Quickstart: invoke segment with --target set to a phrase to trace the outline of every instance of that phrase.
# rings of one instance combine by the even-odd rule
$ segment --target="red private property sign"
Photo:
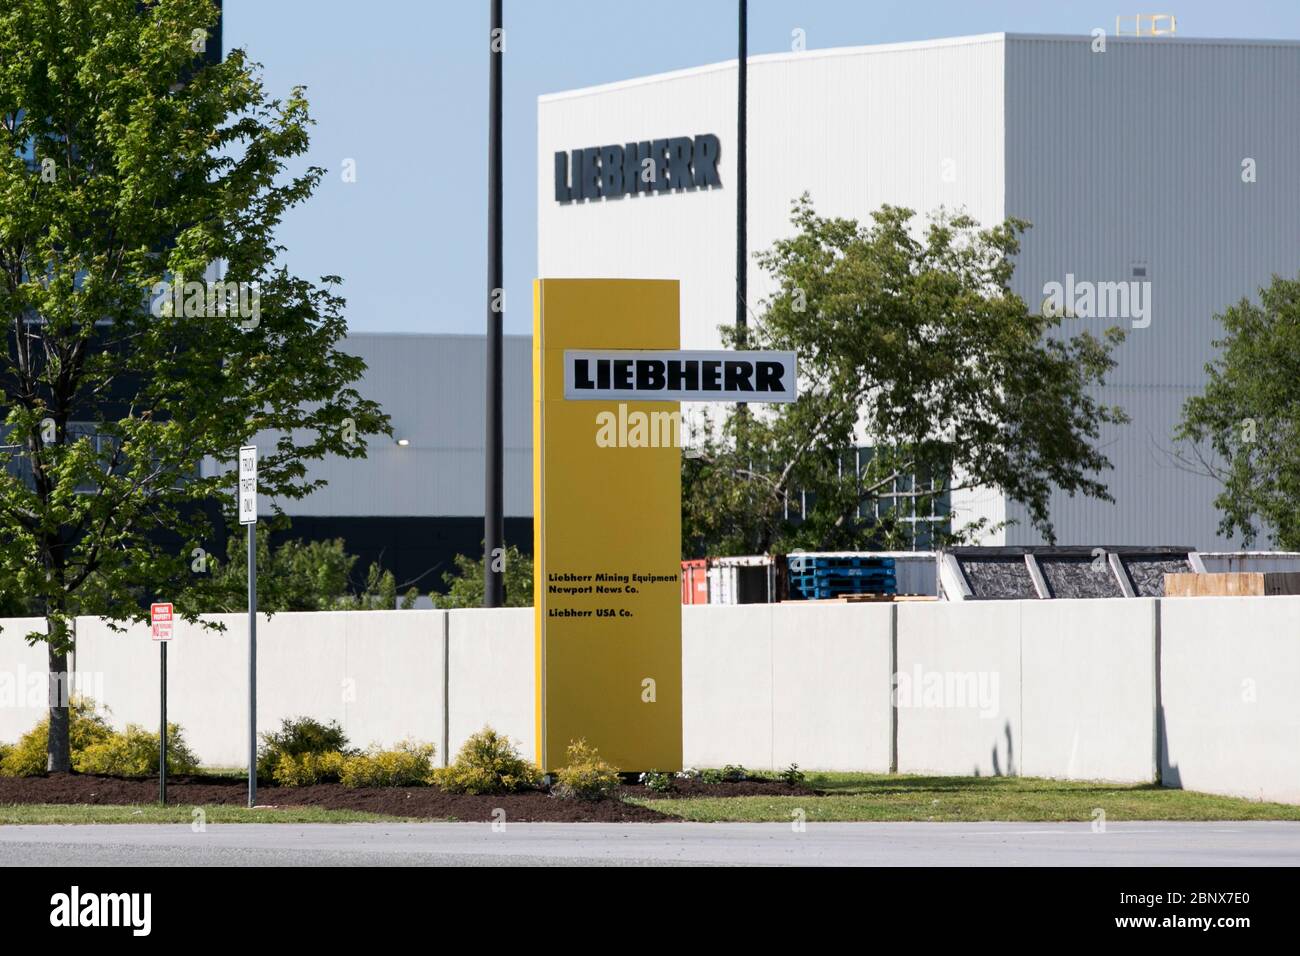
[[[173,636],[173,605],[169,603],[153,603],[151,609],[152,639],[159,641],[170,641]]]

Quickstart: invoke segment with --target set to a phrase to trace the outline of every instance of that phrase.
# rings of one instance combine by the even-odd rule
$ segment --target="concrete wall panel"
[[[1130,782],[1155,781],[1155,601],[1151,599],[1123,600],[1056,600],[1021,603],[1021,701],[1024,741],[1018,770],[1024,775],[1069,779],[1095,779]]]
[[[1161,600],[1161,695],[1164,741],[1161,776],[1165,785],[1261,800],[1300,803],[1300,628],[1300,597],[1277,596],[1261,598],[1173,598]]]
[[[900,772],[990,775],[1017,775],[1024,743],[1021,716],[1020,624],[1021,602],[904,603],[898,606],[898,768]]]

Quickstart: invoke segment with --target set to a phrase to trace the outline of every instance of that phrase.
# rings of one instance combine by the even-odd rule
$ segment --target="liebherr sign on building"
[[[693,189],[703,189],[722,186],[718,170],[720,143],[715,134],[700,134],[693,137],[681,137],[577,149],[554,152],[555,199],[558,203]]]

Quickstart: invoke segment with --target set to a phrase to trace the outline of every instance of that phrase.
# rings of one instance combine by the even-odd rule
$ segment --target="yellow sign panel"
[[[645,423],[678,418],[678,402],[565,400],[565,350],[676,350],[679,346],[679,306],[677,281],[544,279],[534,282],[533,383],[535,622],[537,760],[547,772],[563,766],[569,743],[583,737],[608,761],[624,771],[680,769],[682,756],[680,544],[680,448],[673,442],[651,440],[663,431]]]

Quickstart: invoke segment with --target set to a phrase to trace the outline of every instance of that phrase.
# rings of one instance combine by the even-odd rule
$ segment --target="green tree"
[[[6,534],[0,537],[0,581],[11,582],[47,624],[26,638],[47,643],[51,688],[49,767],[69,769],[66,663],[71,613],[97,614],[116,622],[146,619],[148,599],[194,587],[189,554],[211,531],[200,504],[217,500],[233,515],[236,450],[260,431],[279,436],[260,448],[259,489],[277,500],[302,497],[322,482],[307,479],[307,463],[323,456],[363,457],[366,436],[389,431],[386,416],[352,388],[365,364],[335,348],[346,329],[334,276],[315,286],[278,265],[274,232],[285,211],[308,198],[324,171],[314,166],[290,176],[285,165],[308,149],[309,107],[301,88],[282,100],[268,98],[256,66],[238,49],[214,66],[201,56],[219,12],[210,0],[13,0],[0,7],[0,315],[9,327],[0,369],[8,460],[0,485]],[[176,551],[155,544],[164,530],[185,543]],[[194,621],[201,604],[181,603],[177,614]],[[198,281],[220,268],[225,284]],[[165,282],[181,290],[181,302],[165,295]]]
[[[1101,339],[1085,332],[1071,338],[1050,334],[1061,320],[1032,312],[1009,288],[1024,222],[1013,219],[983,230],[969,216],[941,214],[917,231],[911,210],[883,206],[865,226],[852,219],[819,217],[806,194],[793,205],[794,233],[758,257],[777,289],[748,329],[746,347],[797,351],[801,397],[793,404],[730,410],[720,422],[704,416],[695,422],[693,446],[683,458],[683,554],[731,554],[804,549],[876,548],[898,544],[899,522],[872,516],[881,499],[944,511],[953,490],[994,486],[1026,507],[1032,524],[1052,541],[1048,503],[1053,488],[1110,500],[1105,484],[1093,476],[1111,465],[1094,444],[1102,424],[1127,420],[1121,409],[1099,404],[1089,392],[1114,365],[1111,353],[1123,332],[1110,328]],[[854,447],[872,448],[861,468],[852,455]],[[958,540],[988,527],[978,523],[956,532]]]
[[[443,581],[447,588],[446,594],[432,595],[437,608],[469,608],[483,606],[485,558],[473,558],[458,554],[454,559],[455,570],[444,573]],[[504,560],[503,572],[506,607],[526,607],[533,605],[534,569],[531,557],[524,555],[514,545],[507,545]]]
[[[358,556],[346,552],[343,538],[321,541],[288,540],[273,549],[270,545],[270,529],[264,524],[257,528],[258,610],[263,612],[392,609],[398,607],[396,582],[393,573],[382,569],[378,563],[372,563],[360,588],[354,586],[353,575]],[[211,612],[240,612],[247,608],[247,535],[235,535],[229,538],[226,561],[211,560],[211,585],[197,589],[194,599]],[[401,607],[412,607],[419,592],[413,588],[404,594]]]
[[[1286,550],[1300,550],[1300,281],[1274,276],[1270,285],[1260,290],[1259,304],[1244,298],[1215,317],[1223,326],[1225,337],[1214,342],[1220,353],[1205,367],[1209,379],[1202,394],[1186,400],[1175,438],[1181,445],[1175,457],[1191,470],[1212,476],[1223,485],[1214,502],[1221,515],[1219,530],[1226,537],[1240,536],[1247,545],[1265,533],[1274,546]]]

